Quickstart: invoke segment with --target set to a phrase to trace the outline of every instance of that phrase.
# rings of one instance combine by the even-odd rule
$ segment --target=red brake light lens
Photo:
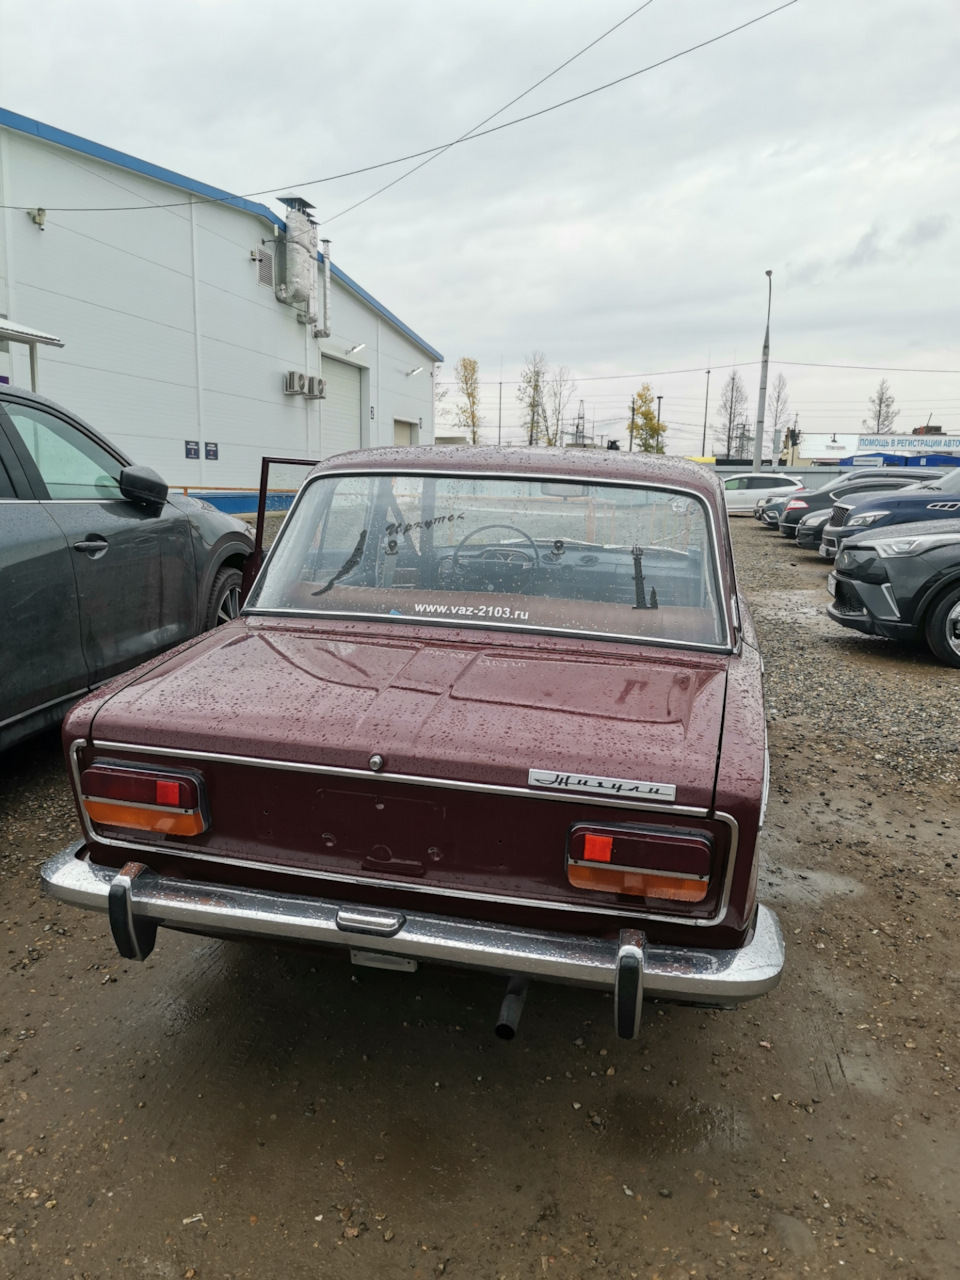
[[[807,509],[809,505],[804,499],[794,498],[787,503],[785,511],[804,509]]]
[[[612,855],[613,837],[604,835],[599,835],[588,832],[583,837],[583,858],[588,861],[610,863]]]
[[[207,829],[201,779],[195,776],[105,764],[95,764],[81,773],[80,787],[83,806],[90,820],[100,825],[188,836],[199,834]]]
[[[656,902],[701,903],[708,894],[713,858],[713,840],[707,832],[649,827],[589,827],[580,824],[571,830],[568,841],[567,862],[568,881],[574,888],[640,897]]]

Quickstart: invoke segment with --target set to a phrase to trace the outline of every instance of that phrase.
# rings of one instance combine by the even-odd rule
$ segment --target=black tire
[[[941,662],[952,667],[960,668],[960,586],[955,586],[944,594],[934,605],[928,614],[925,626],[925,636],[930,649]]]
[[[242,573],[234,568],[226,567],[219,570],[213,582],[203,619],[203,630],[208,630],[233,620],[239,613],[239,596],[242,579]]]

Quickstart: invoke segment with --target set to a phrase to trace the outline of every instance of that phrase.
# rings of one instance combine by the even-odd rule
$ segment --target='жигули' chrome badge
[[[579,774],[553,770],[530,769],[528,773],[528,786],[541,788],[647,799],[671,802],[675,800],[676,788],[673,784],[667,784]]]

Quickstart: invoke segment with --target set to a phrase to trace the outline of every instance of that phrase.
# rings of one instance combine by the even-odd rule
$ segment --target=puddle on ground
[[[824,588],[794,590],[764,590],[751,592],[750,607],[755,618],[765,622],[786,620],[816,631],[832,632],[838,629],[825,612],[829,597]]]
[[[631,1151],[660,1156],[684,1154],[726,1153],[742,1149],[750,1142],[752,1134],[746,1116],[731,1109],[695,1102],[676,1108],[666,1103],[662,1097],[647,1098],[624,1095],[613,1105],[607,1137],[621,1140]]]
[[[764,867],[761,872],[762,895],[765,900],[806,905],[820,902],[831,897],[857,897],[864,892],[862,884],[853,878],[830,872],[805,869],[801,871],[790,867]]]

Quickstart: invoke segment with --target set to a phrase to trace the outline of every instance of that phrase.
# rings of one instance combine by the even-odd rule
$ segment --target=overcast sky
[[[513,382],[533,349],[572,369],[598,435],[617,434],[644,372],[662,397],[672,451],[699,452],[706,366],[711,365],[711,425],[726,366],[738,362],[755,409],[766,302],[765,268],[774,270],[771,376],[782,366],[802,429],[856,431],[881,372],[778,365],[782,361],[960,370],[957,303],[960,254],[960,20],[956,0],[803,0],[735,35],[578,103],[454,149],[353,213],[333,216],[410,165],[317,186],[306,181],[443,143],[468,131],[631,12],[641,0],[381,0],[265,6],[241,0],[0,0],[0,105],[239,193],[280,186],[312,199],[336,262],[445,355],[445,380],[461,354],[480,360],[487,420],[495,429],[502,360],[504,424],[519,421]],[[648,65],[765,12],[778,0],[653,0],[652,4],[499,118],[509,120]],[[904,431],[932,418],[960,435],[960,374],[888,372]]]

